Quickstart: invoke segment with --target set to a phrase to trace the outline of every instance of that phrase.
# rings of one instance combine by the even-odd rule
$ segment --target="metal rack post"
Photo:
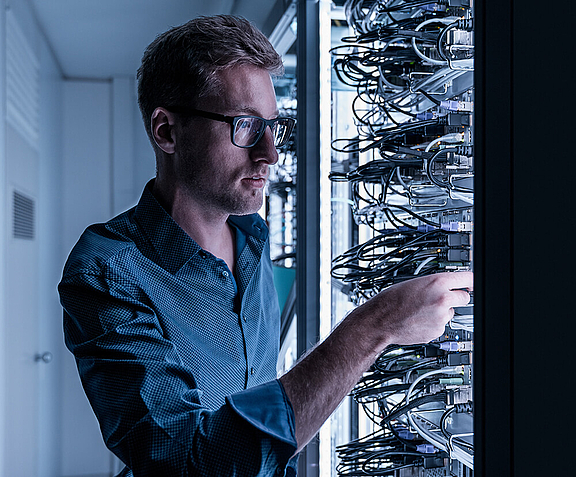
[[[297,102],[298,106],[297,147],[297,245],[296,249],[297,255],[297,344],[299,357],[319,340],[320,240],[320,196],[319,192],[320,174],[320,148],[319,67],[319,6],[316,0],[299,0],[297,14]],[[318,470],[319,454],[318,441],[315,437],[300,455],[299,466],[299,477],[315,477],[319,475]]]

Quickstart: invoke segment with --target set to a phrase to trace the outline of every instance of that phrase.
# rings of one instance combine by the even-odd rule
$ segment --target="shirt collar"
[[[248,235],[254,236],[256,239],[265,240],[268,238],[268,228],[263,219],[257,214],[250,214],[241,216],[233,215],[229,217],[228,221]]]
[[[141,228],[150,243],[157,253],[163,267],[172,274],[177,272],[195,255],[202,249],[171,217],[152,194],[153,178],[145,187],[141,197],[136,207],[134,218]],[[243,216],[230,216],[228,220],[246,234],[262,241],[266,240],[268,236],[268,229],[265,223],[257,213]]]

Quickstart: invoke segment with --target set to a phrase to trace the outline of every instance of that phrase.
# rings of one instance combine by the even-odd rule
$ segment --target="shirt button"
[[[243,315],[243,318],[244,322],[247,322],[247,316],[245,315]]]
[[[229,274],[229,272],[225,270],[222,270],[221,274],[224,278],[228,278]]]
[[[255,373],[255,371],[253,367],[251,367],[250,372],[251,375],[254,375]]]

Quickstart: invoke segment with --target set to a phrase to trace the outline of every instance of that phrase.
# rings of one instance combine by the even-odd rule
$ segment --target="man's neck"
[[[166,194],[155,182],[153,190],[155,196],[175,221],[200,247],[226,262],[230,270],[234,272],[234,261],[235,255],[234,250],[235,238],[231,227],[227,222],[229,215],[214,210],[194,200],[178,188],[173,189],[170,194]]]

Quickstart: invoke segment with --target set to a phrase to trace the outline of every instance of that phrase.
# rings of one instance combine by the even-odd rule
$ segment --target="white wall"
[[[134,109],[134,126],[135,130],[134,137],[135,141],[134,152],[136,162],[134,166],[135,180],[136,187],[140,192],[143,187],[149,180],[155,176],[155,160],[152,148],[145,130],[143,121],[137,105],[136,93],[134,93],[135,108]]]
[[[5,98],[6,94],[5,87],[5,1],[0,0],[0,192],[0,306],[0,343],[2,347],[6,341],[6,274],[6,254],[7,232],[8,214],[5,190],[7,184],[6,171],[5,136]],[[0,463],[5,462],[5,444],[7,437],[4,433],[6,416],[6,391],[8,384],[6,380],[6,361],[4,353],[0,353]],[[4,466],[0,465],[0,470]]]
[[[154,158],[137,109],[134,77],[115,78],[107,82],[73,81],[64,80],[56,60],[26,2],[19,0],[0,0],[0,351],[15,335],[6,333],[6,258],[9,253],[10,218],[5,135],[6,127],[5,16],[6,6],[12,11],[40,61],[40,124],[37,162],[24,171],[25,175],[37,178],[38,190],[37,199],[38,275],[38,353],[52,352],[53,362],[39,365],[39,444],[37,471],[38,477],[107,476],[120,467],[103,444],[98,425],[81,387],[72,355],[64,347],[62,332],[62,313],[57,293],[57,287],[66,257],[81,233],[91,223],[105,221],[136,203],[147,180],[154,176]],[[5,352],[0,353],[0,465],[4,460],[5,447],[10,440],[4,429],[5,418],[15,410],[5,408],[7,390],[20,383],[7,380]],[[0,477],[5,477],[0,466]]]

